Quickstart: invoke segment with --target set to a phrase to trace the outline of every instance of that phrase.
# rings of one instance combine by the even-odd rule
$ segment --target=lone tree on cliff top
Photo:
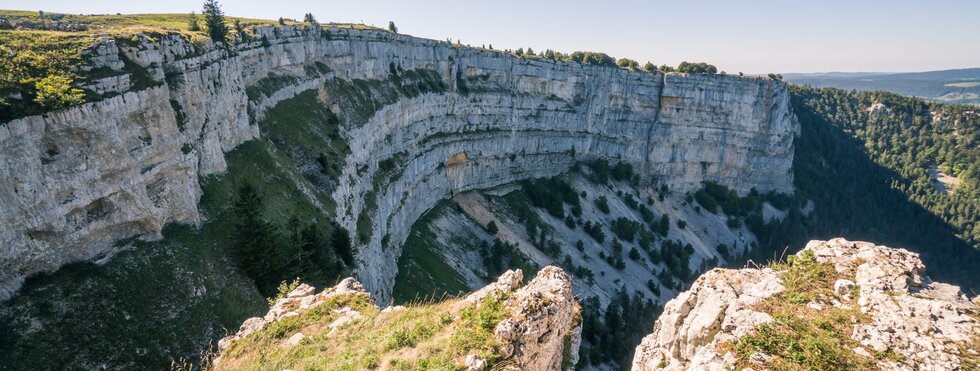
[[[388,30],[393,33],[398,33],[398,29],[394,22],[392,21],[390,21],[388,26]]]
[[[223,45],[227,45],[228,28],[224,21],[224,15],[217,0],[205,0],[203,10],[203,14],[205,18],[205,25],[210,38],[216,43]]]

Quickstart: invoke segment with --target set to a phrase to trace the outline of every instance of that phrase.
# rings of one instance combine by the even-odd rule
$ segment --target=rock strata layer
[[[842,279],[835,282],[832,289],[841,296],[857,295],[857,309],[871,320],[856,322],[851,337],[859,344],[853,351],[862,357],[870,357],[874,354],[894,354],[894,356],[873,358],[877,368],[895,370],[933,369],[952,370],[973,367],[980,356],[980,309],[963,294],[958,287],[933,281],[923,275],[924,267],[917,254],[904,250],[875,245],[871,243],[836,239],[828,241],[811,241],[803,251],[812,252],[819,263],[830,263],[839,274],[855,275],[854,281]],[[731,352],[723,353],[723,344],[750,332],[763,323],[772,321],[770,315],[761,311],[756,305],[784,290],[780,272],[767,269],[715,269],[701,276],[690,289],[669,302],[654,327],[653,333],[644,338],[637,350],[633,363],[633,370],[683,369],[726,370],[734,367],[737,360]],[[844,309],[848,304],[834,303],[807,303],[811,306],[828,305]],[[757,354],[752,357],[763,364],[769,355]]]
[[[742,190],[792,192],[792,140],[799,129],[789,107],[789,95],[784,83],[763,78],[649,73],[539,59],[520,59],[497,51],[455,47],[447,43],[372,30],[257,27],[255,40],[229,49],[196,46],[178,36],[164,36],[155,41],[140,36],[123,46],[103,38],[86,55],[93,68],[106,67],[120,74],[94,82],[90,88],[107,94],[105,99],[49,114],[27,117],[0,124],[0,264],[0,299],[11,296],[29,274],[52,271],[67,263],[111,255],[121,247],[116,242],[129,237],[158,238],[165,223],[199,223],[200,177],[225,171],[224,153],[260,135],[257,123],[268,108],[303,91],[320,90],[319,98],[343,117],[364,117],[345,120],[343,133],[351,148],[335,191],[338,223],[353,231],[361,218],[370,218],[372,226],[360,243],[358,277],[381,304],[389,301],[401,248],[412,223],[439,200],[461,191],[499,186],[530,177],[552,176],[564,171],[576,161],[602,158],[632,163],[644,182],[656,180],[682,191],[698,187],[702,181],[712,180]],[[363,94],[372,103],[355,106],[344,105],[344,91],[328,94],[324,84],[401,87],[412,76],[427,76],[431,92],[392,99],[392,94]],[[123,57],[144,68],[150,81],[138,81],[121,69]]]

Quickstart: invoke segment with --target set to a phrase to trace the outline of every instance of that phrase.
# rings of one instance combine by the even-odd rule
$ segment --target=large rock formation
[[[852,311],[853,332],[848,334],[855,344],[852,350],[856,356],[880,369],[938,369],[949,370],[976,367],[980,354],[980,309],[955,286],[931,281],[923,274],[924,268],[916,253],[867,243],[836,239],[828,241],[811,241],[797,257],[810,251],[819,263],[829,263],[838,274],[854,278],[835,280],[831,288],[837,297],[829,302],[799,303],[817,311],[839,309]],[[633,370],[681,369],[716,370],[729,369],[740,361],[765,368],[773,355],[757,353],[748,360],[739,360],[726,344],[758,329],[760,325],[772,323],[773,317],[759,304],[784,291],[784,272],[764,269],[715,269],[701,276],[689,290],[669,302],[655,325],[653,333],[644,338],[637,350],[633,363]]]
[[[358,277],[382,304],[389,301],[401,245],[412,223],[438,200],[458,191],[497,186],[530,177],[549,176],[562,172],[574,161],[599,157],[632,163],[645,182],[655,178],[678,190],[689,190],[710,179],[746,192],[750,189],[792,191],[792,139],[797,130],[784,84],[770,79],[649,73],[537,59],[519,59],[495,51],[455,47],[447,43],[370,30],[300,28],[287,26],[257,28],[255,40],[228,49],[196,46],[173,34],[152,42],[143,37],[116,47],[110,39],[98,42],[89,62],[118,70],[123,56],[145,69],[144,81],[124,74],[94,83],[93,90],[122,94],[62,111],[0,123],[0,296],[9,297],[29,274],[52,271],[66,263],[109,255],[118,249],[115,242],[127,237],[159,238],[162,225],[172,222],[198,223],[199,177],[224,171],[223,153],[259,135],[257,124],[267,108],[300,92],[320,88],[320,98],[344,118],[351,150],[335,193],[338,222],[352,231],[364,217],[374,222],[360,246]],[[415,73],[437,88],[428,93],[399,96],[376,89],[363,95],[373,104],[346,106],[344,97],[328,95],[325,83],[359,81],[359,86],[397,85]],[[275,83],[285,75],[290,83]]]

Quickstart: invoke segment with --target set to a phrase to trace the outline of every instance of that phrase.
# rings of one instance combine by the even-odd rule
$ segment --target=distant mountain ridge
[[[963,69],[903,73],[857,72],[788,73],[783,74],[784,80],[796,84],[818,87],[834,87],[849,90],[869,91],[880,90],[905,95],[914,96],[937,102],[980,105],[980,68],[967,68]]]

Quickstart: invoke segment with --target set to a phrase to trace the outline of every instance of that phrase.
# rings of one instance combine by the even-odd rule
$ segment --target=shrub
[[[633,241],[635,234],[643,227],[640,223],[624,217],[621,217],[614,220],[610,226],[611,232],[618,237],[626,241]]]
[[[595,204],[598,209],[602,212],[606,214],[610,214],[610,210],[608,204],[608,199],[604,196],[602,196],[596,199],[595,200]]]
[[[637,61],[630,59],[626,58],[622,58],[617,61],[617,65],[622,68],[624,68],[632,70],[639,70],[640,68],[639,64]]]
[[[676,70],[677,72],[693,74],[717,74],[717,68],[713,65],[702,62],[688,62],[684,61],[679,64]]]
[[[36,92],[35,102],[39,104],[43,108],[51,110],[64,108],[84,102],[85,93],[82,90],[71,86],[72,79],[68,77],[60,75],[51,75],[42,79],[35,84]]]
[[[583,230],[595,240],[600,243],[604,243],[605,236],[600,223],[594,223],[587,221],[583,226]]]
[[[486,231],[490,234],[492,235],[496,235],[499,231],[495,221],[489,221],[486,227]]]
[[[716,246],[716,251],[723,256],[728,256],[729,252],[729,247],[725,244],[720,244]]]
[[[628,255],[630,259],[636,261],[640,260],[641,257],[638,250],[634,247],[629,251]]]

